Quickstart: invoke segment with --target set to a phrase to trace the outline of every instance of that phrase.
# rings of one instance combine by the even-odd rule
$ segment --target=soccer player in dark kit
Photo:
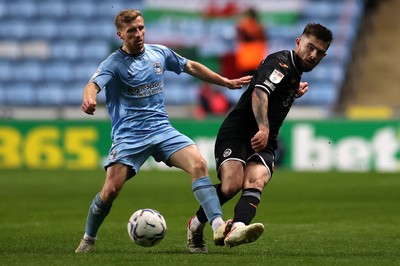
[[[242,95],[234,109],[230,112],[220,127],[215,145],[215,158],[220,184],[215,185],[221,206],[242,190],[242,194],[234,209],[234,217],[230,232],[226,235],[224,242],[226,246],[232,247],[257,240],[264,230],[264,226],[260,223],[250,224],[256,213],[257,208],[260,202],[263,189],[270,180],[274,171],[274,163],[275,151],[278,147],[277,139],[280,128],[286,117],[294,101],[308,91],[308,82],[300,82],[302,73],[311,71],[324,58],[333,38],[332,32],[321,24],[309,23],[305,27],[301,36],[296,39],[296,45],[294,51],[284,50],[269,55],[259,65],[248,88]],[[188,248],[192,252],[206,254],[207,250],[203,236],[203,230],[207,219],[201,206],[195,216],[189,219],[187,229]],[[251,230],[247,227],[256,227]]]

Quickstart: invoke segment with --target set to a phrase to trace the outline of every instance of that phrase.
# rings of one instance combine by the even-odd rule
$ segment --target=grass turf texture
[[[398,174],[374,173],[298,173],[278,169],[264,193],[254,222],[262,222],[266,227],[264,234],[254,243],[233,248],[215,247],[212,243],[212,235],[209,225],[206,231],[209,254],[190,254],[186,248],[186,220],[197,210],[197,204],[191,192],[190,179],[184,172],[141,171],[139,175],[125,185],[110,214],[100,229],[94,252],[90,254],[74,254],[75,250],[83,233],[88,207],[94,195],[99,191],[104,179],[104,171],[50,171],[0,170],[0,265],[194,265],[400,265],[400,210],[400,178]],[[145,248],[134,245],[127,235],[126,223],[133,211],[143,207],[153,208],[160,211],[166,219],[168,228],[165,239],[155,247]],[[233,212],[234,201],[223,206],[225,219],[230,218]]]

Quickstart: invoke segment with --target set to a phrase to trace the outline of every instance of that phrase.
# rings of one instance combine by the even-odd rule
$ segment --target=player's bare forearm
[[[259,130],[251,140],[251,144],[253,149],[258,152],[265,148],[268,142],[269,134],[268,106],[268,94],[263,90],[256,87],[252,94],[252,107],[254,116],[259,128]]]
[[[260,129],[261,128],[265,128],[269,130],[268,109],[268,94],[262,89],[256,87],[253,92],[252,97],[252,107],[255,118]]]
[[[231,89],[240,89],[243,85],[248,84],[251,80],[252,76],[246,76],[236,79],[230,79],[221,76],[202,64],[196,61],[188,60],[188,61],[185,67],[185,72],[203,81],[217,85],[230,88]]]
[[[99,90],[98,86],[94,83],[93,82],[89,82],[84,89],[82,97],[83,97],[83,101],[81,107],[82,111],[90,115],[93,115],[96,109],[97,104],[96,100],[97,94]]]

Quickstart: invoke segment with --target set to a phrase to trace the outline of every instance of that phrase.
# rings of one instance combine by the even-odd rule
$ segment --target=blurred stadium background
[[[396,18],[400,9],[399,0],[147,0],[0,0],[0,189],[0,265],[133,265],[213,265],[217,262],[221,265],[400,265],[399,211],[400,129],[400,78],[400,67],[396,67],[396,59],[400,57],[400,22]],[[110,146],[110,122],[103,106],[104,94],[99,94],[99,108],[94,116],[85,115],[80,109],[82,90],[100,62],[119,46],[113,23],[115,14],[124,8],[142,9],[146,24],[146,42],[166,44],[188,58],[194,59],[221,73],[229,72],[231,65],[226,58],[235,51],[235,26],[239,13],[248,7],[256,7],[266,28],[270,52],[294,47],[295,39],[308,21],[319,22],[334,30],[335,39],[327,56],[313,72],[304,74],[304,80],[310,82],[310,92],[295,103],[280,132],[281,150],[277,159],[279,170],[263,195],[264,202],[255,219],[266,224],[267,232],[256,243],[232,250],[214,247],[208,238],[210,254],[201,258],[185,252],[185,222],[197,207],[184,172],[167,172],[164,164],[147,161],[140,173],[133,183],[125,187],[102,229],[94,256],[72,256],[83,230],[89,202],[98,191],[104,176],[102,165]],[[214,169],[213,147],[216,133],[224,115],[209,114],[202,116],[196,113],[203,84],[187,75],[166,74],[167,110],[174,125],[197,143],[210,168]],[[144,207],[150,207],[161,211],[167,219],[169,234],[156,250],[140,249],[132,246],[126,232],[126,222],[132,211]],[[224,217],[232,217],[235,200],[224,205]],[[241,92],[222,90],[231,102],[236,102]],[[209,171],[212,178],[216,179],[216,171]]]
[[[306,170],[399,171],[400,129],[398,118],[400,107],[398,69],[391,59],[400,57],[398,22],[392,20],[400,6],[400,2],[393,0],[380,1],[362,0],[279,0],[196,0],[192,1],[174,0],[132,0],[128,1],[94,0],[79,1],[75,0],[0,0],[0,168],[97,168],[107,153],[109,145],[109,122],[103,107],[93,118],[80,112],[82,90],[100,62],[119,46],[113,22],[115,14],[122,9],[131,8],[142,10],[146,21],[146,42],[168,45],[189,58],[202,62],[212,69],[221,73],[230,66],[222,58],[235,50],[235,23],[239,13],[248,7],[256,7],[266,28],[270,52],[294,48],[294,41],[307,22],[320,22],[334,31],[335,40],[322,63],[313,72],[304,74],[303,80],[309,82],[310,90],[306,96],[298,100],[290,113],[288,122],[282,130],[283,166],[297,170]],[[199,90],[203,84],[187,75],[166,74],[166,101],[169,115],[178,128],[195,139],[212,166],[212,149],[215,133],[223,116],[209,115],[198,120],[193,113],[199,103]],[[225,90],[225,96],[232,102],[236,102],[242,92]],[[100,107],[104,101],[104,93],[99,95]]]

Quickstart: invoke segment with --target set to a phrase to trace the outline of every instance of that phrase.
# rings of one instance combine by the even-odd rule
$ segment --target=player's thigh
[[[243,186],[244,172],[244,164],[242,161],[236,160],[228,160],[224,162],[224,163],[220,165],[219,172],[219,177],[221,181],[222,187],[223,188],[221,188],[225,195],[233,195],[237,193],[242,187]]]
[[[177,151],[170,156],[168,163],[183,170],[187,172],[195,177],[200,177],[208,174],[207,166],[206,162],[200,153],[196,145],[189,145]]]
[[[269,181],[271,177],[270,172],[268,169],[262,162],[258,161],[250,161],[246,166],[246,167],[244,171],[244,178],[243,187],[244,189],[251,188],[255,188],[260,190],[261,192],[264,187]]]

